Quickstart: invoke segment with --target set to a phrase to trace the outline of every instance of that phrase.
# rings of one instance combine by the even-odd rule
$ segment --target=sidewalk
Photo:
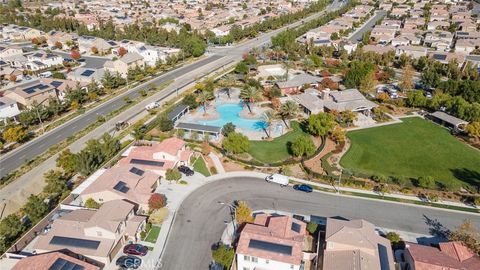
[[[225,172],[225,170],[222,163],[221,163],[220,159],[217,154],[213,153],[215,152],[211,152],[210,151],[209,156],[212,160],[216,169],[218,174],[224,174]]]

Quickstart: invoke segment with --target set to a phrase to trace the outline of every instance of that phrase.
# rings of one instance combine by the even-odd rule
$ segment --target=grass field
[[[444,185],[458,187],[467,185],[476,186],[480,185],[480,151],[476,150],[454,138],[447,130],[431,122],[416,117],[403,119],[403,123],[380,127],[348,132],[348,136],[352,143],[351,147],[341,160],[341,165],[345,168],[358,172],[371,175],[398,176],[413,178],[424,176],[432,176],[438,182]]]
[[[144,241],[152,243],[156,243],[160,230],[161,227],[157,226],[152,226],[146,237]]]
[[[207,177],[211,175],[203,158],[202,157],[198,157],[193,164],[194,171],[196,171],[202,174]]]
[[[290,122],[293,130],[281,136],[270,141],[250,141],[250,148],[248,153],[257,160],[265,163],[269,163],[278,162],[289,158],[291,155],[289,148],[289,143],[299,136],[304,135],[309,135],[302,131],[299,122]]]

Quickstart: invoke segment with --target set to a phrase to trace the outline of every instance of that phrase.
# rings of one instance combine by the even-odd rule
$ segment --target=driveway
[[[342,217],[350,219],[365,219],[381,227],[421,234],[433,234],[439,229],[453,229],[465,219],[471,219],[475,224],[480,225],[480,215],[447,211],[443,210],[389,202],[314,192],[309,194],[298,192],[289,187],[283,188],[277,185],[267,183],[258,178],[246,177],[231,177],[227,179],[207,184],[194,191],[183,202],[178,210],[160,264],[160,269],[208,269],[208,265],[211,260],[211,245],[219,241],[225,228],[225,222],[230,220],[229,212],[217,202],[231,203],[235,200],[245,200],[253,210],[271,209],[307,215],[311,214],[320,216],[333,217]]]

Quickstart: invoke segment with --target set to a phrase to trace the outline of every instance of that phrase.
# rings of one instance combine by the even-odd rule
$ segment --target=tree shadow
[[[425,215],[423,215],[425,222],[426,225],[429,226],[429,233],[434,236],[440,237],[446,239],[447,239],[451,232],[448,228],[447,228],[440,222],[436,219],[432,219]]]
[[[466,183],[472,187],[478,192],[480,192],[480,172],[478,171],[471,170],[466,168],[463,168],[459,169],[451,169],[451,171],[456,178]]]

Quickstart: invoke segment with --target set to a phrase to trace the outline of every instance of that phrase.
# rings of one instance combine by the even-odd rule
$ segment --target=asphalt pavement
[[[217,202],[231,203],[236,200],[246,201],[253,210],[270,210],[285,211],[298,214],[353,219],[365,219],[379,227],[421,234],[434,235],[432,230],[436,228],[445,229],[453,229],[465,219],[470,219],[480,227],[480,215],[449,211],[426,207],[396,203],[316,192],[309,194],[293,190],[290,186],[283,188],[276,184],[268,183],[259,178],[232,177],[232,178],[209,183],[197,189],[186,198],[178,209],[160,264],[160,269],[207,269],[211,259],[211,246],[219,241],[226,226],[225,222],[229,222],[231,218],[228,209]]]
[[[369,19],[360,29],[355,32],[354,33],[349,39],[352,42],[362,41],[363,35],[368,31],[372,30],[376,23],[380,20],[387,15],[387,12],[383,10],[380,10],[376,12],[374,16]]]

